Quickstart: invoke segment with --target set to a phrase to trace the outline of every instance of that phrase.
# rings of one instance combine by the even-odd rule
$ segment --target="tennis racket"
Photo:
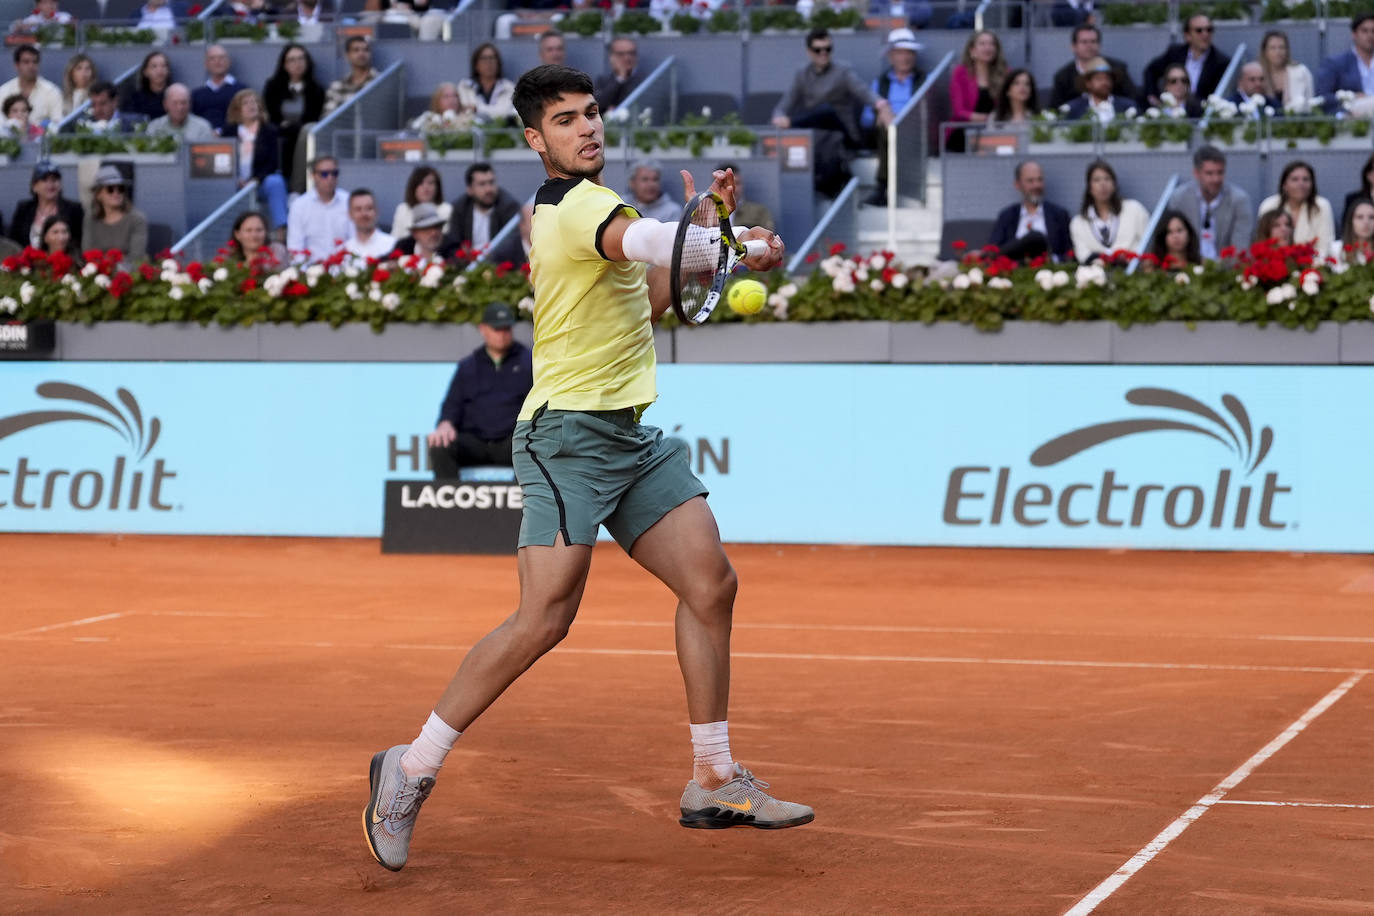
[[[671,304],[679,319],[686,325],[699,325],[705,322],[719,302],[727,278],[740,259],[767,252],[769,243],[760,239],[742,242],[735,239],[729,220],[729,213],[721,197],[713,191],[705,191],[694,196],[686,205],[679,224],[671,261],[670,280]]]

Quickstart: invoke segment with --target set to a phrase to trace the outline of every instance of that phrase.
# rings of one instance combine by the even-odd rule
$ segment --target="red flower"
[[[22,265],[20,256],[11,256],[5,258],[0,264],[0,268],[6,271],[11,272],[20,270]]]
[[[241,292],[248,292],[257,289],[258,285],[256,279],[250,276],[243,281],[240,287]]]
[[[119,298],[131,289],[133,282],[131,277],[126,271],[120,271],[113,277],[110,288],[110,294],[115,298]]]
[[[968,243],[963,240],[955,240],[952,244],[952,248],[957,251],[961,251],[968,248]]]
[[[72,259],[64,252],[59,251],[50,257],[49,261],[55,280],[65,276],[72,267],[74,263]]]
[[[819,254],[816,252],[812,252],[807,255],[805,259],[805,263],[811,264],[816,262],[819,258]]]
[[[47,257],[46,253],[39,249],[30,246],[26,246],[22,254],[23,259],[33,262],[39,262],[46,261]]]
[[[186,273],[197,283],[203,278],[204,274],[202,265],[198,262],[192,262],[186,266]]]
[[[83,259],[88,262],[93,262],[103,260],[104,254],[102,251],[95,249],[91,249],[83,252]]]
[[[530,273],[531,269],[531,265],[527,262],[522,264],[520,269],[523,274],[528,277]]]
[[[203,6],[200,4],[193,4],[188,11],[188,15],[193,17],[199,15],[203,10]]]
[[[893,278],[896,274],[896,270],[890,266],[884,268],[881,273],[881,279],[884,284],[890,284]]]
[[[309,292],[309,287],[305,284],[299,281],[294,281],[283,290],[285,296],[297,297],[305,295]]]
[[[842,254],[846,249],[846,245],[842,242],[837,242],[832,244],[829,250],[829,255],[834,256]]]
[[[1237,253],[1235,246],[1228,246],[1223,248],[1220,254],[1221,259],[1225,260],[1230,259],[1235,257]]]
[[[372,275],[372,281],[378,283],[384,283],[389,279],[391,275],[389,271],[383,268],[377,268]]]
[[[139,271],[145,280],[150,281],[158,278],[159,274],[158,270],[148,263],[144,263],[139,266]]]

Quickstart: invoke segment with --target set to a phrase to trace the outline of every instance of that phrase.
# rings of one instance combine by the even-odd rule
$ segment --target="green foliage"
[[[652,34],[662,31],[663,26],[659,19],[645,11],[639,10],[626,10],[612,23],[612,30],[614,34]]]
[[[14,159],[18,158],[21,152],[21,141],[11,136],[0,135],[0,156],[7,157],[10,159]]]
[[[706,29],[712,33],[730,33],[739,32],[741,28],[741,21],[739,13],[733,9],[724,8],[714,11],[706,21]]]
[[[1287,19],[1304,20],[1313,19],[1318,16],[1317,4],[1312,0],[1290,3],[1285,0],[1267,0],[1261,12],[1261,22],[1273,22]]]
[[[472,130],[464,130],[460,131],[449,131],[426,133],[425,138],[426,146],[432,151],[441,153],[453,150],[471,150],[475,148],[477,136]]]
[[[1111,3],[1099,8],[1104,24],[1116,26],[1139,23],[1164,24],[1168,21],[1168,3],[1148,2],[1135,3]]]
[[[862,15],[857,9],[850,7],[837,10],[825,5],[820,5],[815,8],[808,23],[809,28],[846,29],[861,29],[866,26]]]
[[[807,27],[807,21],[795,8],[789,7],[778,6],[753,9],[750,14],[750,31],[755,32],[761,32],[770,29],[781,31],[801,30]]]
[[[1186,22],[1189,17],[1200,14],[1208,15],[1213,21],[1229,21],[1241,20],[1249,22],[1251,18],[1251,5],[1243,0],[1217,0],[1217,2],[1197,2],[1180,4],[1178,16],[1180,22]]]
[[[702,29],[702,21],[691,13],[680,13],[673,14],[669,21],[669,28],[685,35],[697,34]]]
[[[152,45],[158,38],[158,33],[151,29],[139,29],[127,27],[106,27],[94,25],[86,25],[84,32],[84,39],[87,44],[120,45]]]
[[[49,151],[54,154],[73,153],[80,155],[104,155],[126,153],[175,154],[179,148],[179,139],[173,135],[160,135],[150,136],[140,132],[125,134],[103,134],[91,133],[79,126],[76,133],[49,135]]]
[[[603,31],[604,27],[603,17],[600,11],[593,10],[579,12],[564,19],[560,24],[560,29],[566,33],[571,33],[586,37],[596,36]]]

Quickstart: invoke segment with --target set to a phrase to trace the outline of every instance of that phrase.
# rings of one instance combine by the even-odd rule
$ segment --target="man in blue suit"
[[[1361,96],[1374,96],[1374,14],[1361,14],[1352,18],[1352,46],[1350,50],[1324,59],[1320,66],[1315,88],[1316,95],[1328,112],[1336,112],[1340,107],[1335,95],[1339,90],[1351,91]]]
[[[1070,248],[1069,215],[1063,208],[1044,200],[1044,179],[1042,167],[1031,159],[1017,164],[1014,174],[1014,184],[1021,196],[1021,203],[1008,206],[1000,212],[988,242],[998,247],[1002,254],[1014,260],[1028,260],[1049,252],[1058,260],[1066,259]]]

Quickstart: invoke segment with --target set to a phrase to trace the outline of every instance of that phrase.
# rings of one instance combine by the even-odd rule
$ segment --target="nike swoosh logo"
[[[712,799],[713,802],[742,812],[747,812],[752,810],[752,801],[747,799],[741,804],[727,802],[719,799]]]
[[[375,808],[371,815],[371,820],[374,825],[379,825],[385,823],[387,817],[379,817]]]

